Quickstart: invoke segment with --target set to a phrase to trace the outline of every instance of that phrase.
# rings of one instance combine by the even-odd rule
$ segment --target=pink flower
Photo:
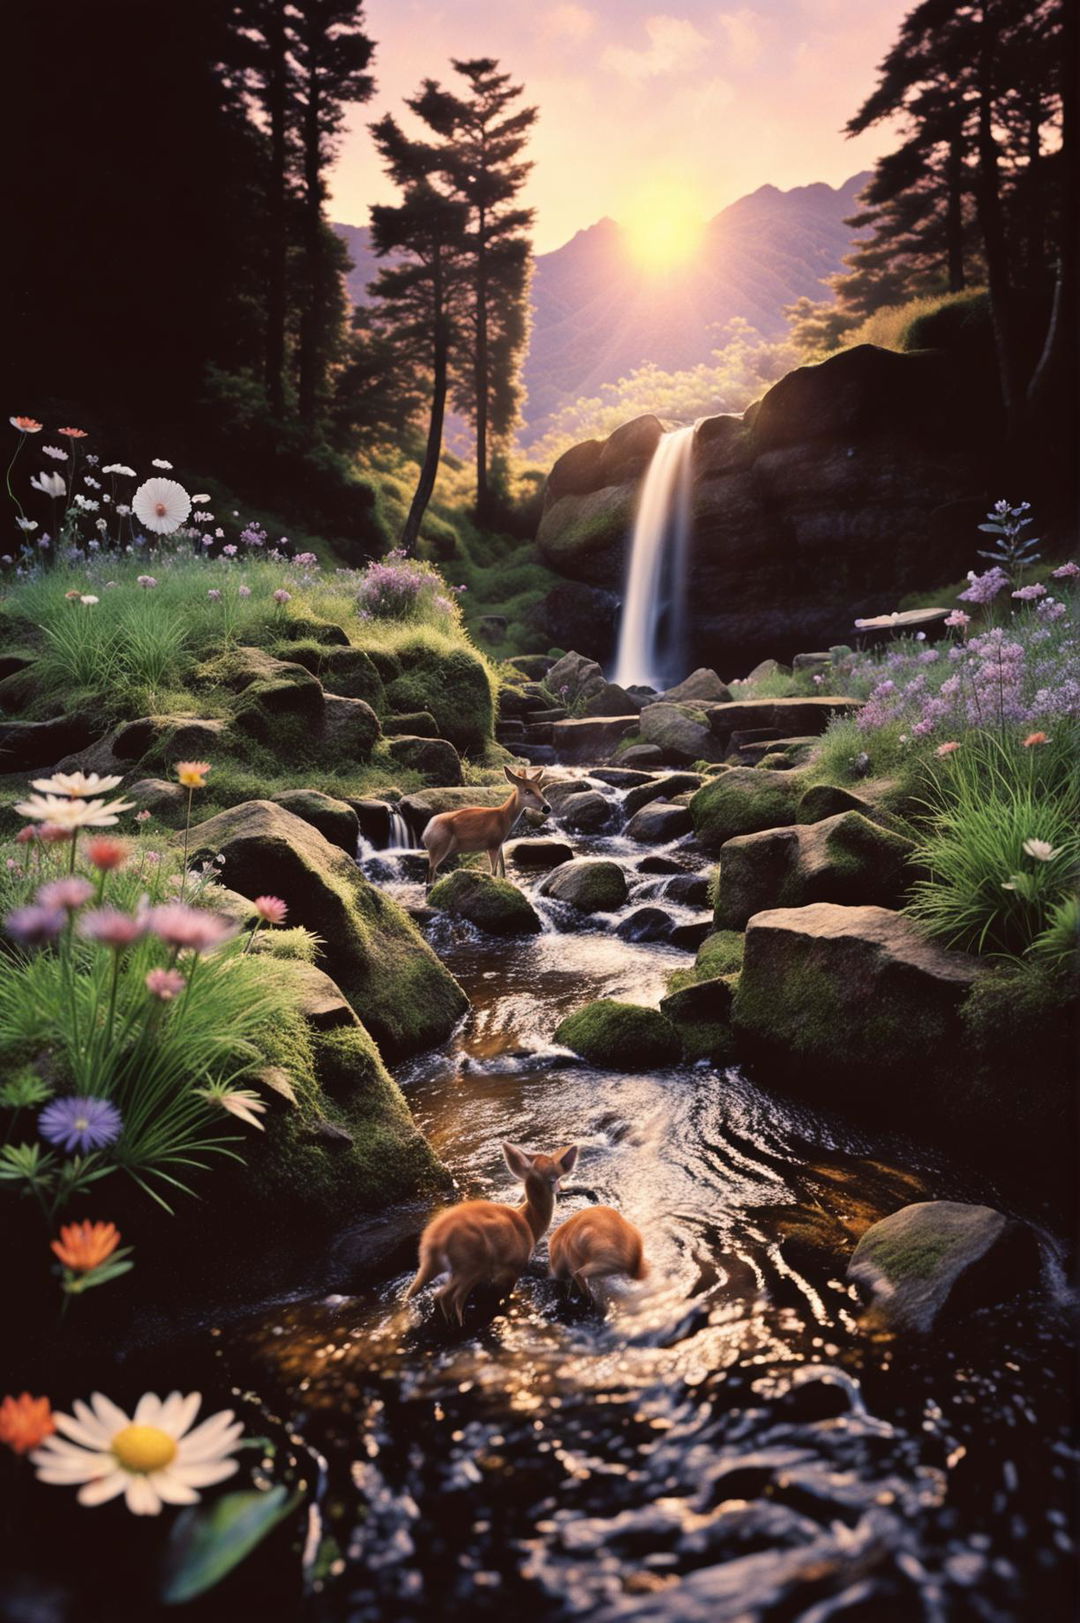
[[[148,821],[151,817],[151,811],[144,809],[135,814],[134,821],[138,823],[142,823]]]
[[[938,746],[935,751],[935,754],[940,757],[945,757],[962,747],[958,741],[947,741]]]
[[[956,628],[961,628],[965,627],[971,623],[971,617],[961,610],[956,609],[946,616],[944,623],[947,627]]]
[[[237,545],[229,544],[222,548],[223,555],[229,557],[236,557],[238,550]]]
[[[217,589],[209,589],[207,594],[210,601],[215,602],[221,601],[222,595],[221,591]]]
[[[256,897],[253,904],[260,918],[267,923],[278,925],[283,924],[287,915],[287,904],[280,898],[268,895]]]
[[[1049,742],[1048,735],[1042,731],[1036,731],[1029,734],[1023,741],[1023,747],[1027,748]]]
[[[111,907],[102,907],[85,913],[78,922],[78,932],[87,939],[97,941],[117,951],[122,951],[144,935],[147,927],[145,917],[136,917]]]
[[[247,598],[251,596],[251,588],[245,585],[240,585],[238,588],[238,596],[242,598]]]
[[[1011,595],[1015,599],[1023,601],[1034,601],[1046,595],[1047,589],[1042,583],[1034,583],[1013,591]]]
[[[281,605],[283,605],[291,600],[291,593],[282,588],[278,588],[273,594],[274,601]]]
[[[160,968],[156,968],[147,973],[145,981],[148,991],[163,1002],[171,1000],[182,992],[186,984],[184,976],[178,971]]]
[[[199,953],[205,953],[220,945],[237,933],[237,925],[207,910],[188,907],[181,903],[169,903],[151,909],[147,917],[147,927],[164,942],[178,950],[189,949]]]
[[[1053,578],[1060,579],[1068,579],[1080,576],[1080,565],[1071,560],[1051,572]]]
[[[59,908],[68,911],[74,911],[85,904],[94,893],[94,886],[90,881],[78,876],[68,876],[43,885],[39,890],[36,899],[39,904],[48,908]]]
[[[122,866],[127,856],[127,849],[122,842],[108,837],[101,837],[88,840],[85,850],[87,858],[100,872],[109,872]]]

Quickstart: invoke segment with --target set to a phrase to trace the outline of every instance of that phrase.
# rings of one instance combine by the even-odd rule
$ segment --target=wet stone
[[[622,940],[636,942],[665,941],[670,938],[674,925],[672,916],[658,907],[644,906],[635,910],[618,924],[615,933]]]
[[[633,815],[624,831],[627,838],[643,843],[665,844],[691,831],[692,824],[691,814],[688,807],[674,805],[667,802],[651,802]]]
[[[706,914],[698,919],[676,924],[669,938],[671,945],[695,953],[714,928],[712,914]]]
[[[709,897],[709,878],[703,874],[678,873],[670,879],[664,888],[663,894],[666,900],[681,905],[702,908],[707,905]]]

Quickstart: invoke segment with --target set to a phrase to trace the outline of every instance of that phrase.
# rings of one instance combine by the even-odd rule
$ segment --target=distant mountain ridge
[[[864,171],[837,188],[819,182],[785,191],[768,184],[728,206],[709,222],[694,260],[663,277],[640,268],[626,252],[620,227],[609,218],[581,231],[559,249],[535,257],[532,291],[533,328],[523,375],[527,391],[525,443],[537,437],[559,408],[651,362],[666,371],[681,371],[707,361],[722,341],[722,330],[733,318],[742,318],[765,337],[781,336],[786,329],[783,308],[802,296],[826,297],[825,279],[838,272],[854,238],[844,219],[856,212],[858,195],[871,177]],[[347,282],[356,303],[370,303],[367,287],[379,270],[367,227],[337,226],[355,264]]]

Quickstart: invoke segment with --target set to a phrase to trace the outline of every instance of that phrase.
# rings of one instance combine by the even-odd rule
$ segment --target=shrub
[[[361,576],[356,598],[358,609],[362,618],[416,621],[445,627],[458,622],[459,614],[455,592],[432,565],[422,560],[409,557],[401,550],[393,550],[384,559],[371,562]]]

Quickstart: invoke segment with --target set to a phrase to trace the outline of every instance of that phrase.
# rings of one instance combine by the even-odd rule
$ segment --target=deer
[[[547,815],[551,808],[541,792],[543,769],[515,771],[508,766],[503,770],[513,789],[507,801],[493,808],[467,807],[434,815],[423,829],[422,840],[429,857],[428,889],[433,885],[437,869],[446,858],[461,852],[487,851],[491,875],[505,876],[505,860],[502,847],[512,827],[524,810],[531,809]]]
[[[649,1272],[643,1253],[643,1241],[640,1231],[610,1206],[597,1205],[575,1214],[554,1230],[549,1243],[549,1269],[552,1277],[561,1281],[569,1281],[589,1299],[594,1299],[589,1280],[611,1277],[622,1274],[640,1282]]]
[[[513,1288],[551,1222],[560,1180],[571,1172],[579,1153],[575,1144],[553,1154],[530,1154],[512,1143],[503,1143],[502,1150],[508,1168],[524,1185],[524,1199],[517,1207],[485,1200],[469,1200],[436,1215],[422,1231],[419,1249],[419,1270],[404,1294],[407,1301],[439,1274],[448,1273],[449,1279],[435,1294],[447,1318],[454,1314],[462,1325],[466,1301],[475,1287],[484,1283],[504,1294]]]

